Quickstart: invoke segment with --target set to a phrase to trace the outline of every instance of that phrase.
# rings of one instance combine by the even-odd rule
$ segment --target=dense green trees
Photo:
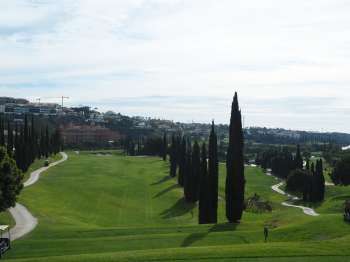
[[[0,213],[11,207],[15,206],[17,196],[20,192],[23,186],[22,183],[22,179],[23,177],[21,171],[18,169],[14,159],[9,156],[5,147],[0,147]]]
[[[52,134],[49,130],[48,126],[44,129],[41,128],[40,136],[38,132],[40,128],[35,122],[32,116],[30,123],[27,114],[24,118],[24,124],[18,124],[10,120],[5,121],[4,116],[0,116],[0,141],[2,146],[6,147],[8,155],[14,158],[18,167],[24,172],[26,171],[36,158],[47,157],[52,154],[60,151],[62,147],[62,138],[59,129],[56,129]]]
[[[299,144],[297,146],[297,150],[294,158],[292,151],[291,153],[286,146],[278,150],[274,149],[268,150],[258,155],[256,159],[256,163],[265,169],[269,168],[272,170],[273,174],[281,178],[286,179],[290,173],[292,171],[296,169],[303,169],[303,160]]]
[[[288,177],[286,181],[286,187],[288,191],[299,192],[303,194],[303,200],[310,202],[318,202],[324,200],[325,188],[325,181],[323,173],[323,163],[321,159],[316,161],[316,166],[312,162],[309,168],[301,169],[296,169],[291,172]]]
[[[236,92],[232,103],[232,107],[229,131],[229,145],[227,153],[226,168],[227,168],[226,185],[225,191],[226,207],[226,216],[229,222],[232,223],[238,222],[241,219],[244,207],[245,180],[244,173],[244,159],[243,152],[244,142],[242,126],[242,121],[241,112],[239,108],[238,99],[237,93]]]
[[[334,170],[331,175],[331,178],[334,183],[334,184],[339,185],[346,185],[344,186],[350,185],[350,155],[346,155],[341,158],[341,160],[337,161]]]
[[[202,149],[197,141],[192,144],[190,140],[183,136],[182,137],[173,135],[170,150],[170,176],[174,178],[177,174],[177,167],[179,167],[178,184],[184,187],[184,197],[187,202],[194,203],[199,200],[199,214],[198,219],[200,224],[213,223],[217,223],[218,193],[219,170],[218,157],[218,145],[217,136],[215,132],[215,126],[213,121],[209,138],[209,153],[208,157],[205,143],[202,144]],[[243,152],[244,142],[241,112],[239,108],[237,92],[235,94],[232,105],[229,133],[229,146],[227,152],[227,159],[226,163],[227,169],[225,194],[226,202],[226,214],[227,218],[230,223],[238,222],[241,219],[244,207],[245,180],[244,173],[244,157]]]

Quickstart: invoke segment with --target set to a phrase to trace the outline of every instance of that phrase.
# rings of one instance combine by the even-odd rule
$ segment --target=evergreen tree
[[[172,135],[172,138],[170,152],[170,175],[171,177],[175,177],[176,175],[177,164],[176,147],[176,140],[174,135]]]
[[[179,184],[180,186],[184,186],[184,179],[186,167],[186,139],[183,135],[180,147],[179,164],[178,185]]]
[[[198,217],[199,215],[198,220],[199,224],[206,224],[210,223],[211,211],[209,189],[209,181],[208,174],[206,144],[205,146],[205,142],[202,146],[201,159],[201,167],[200,178],[199,197],[199,201],[198,208],[199,206]]]
[[[168,147],[167,140],[167,136],[165,132],[163,135],[163,146],[162,155],[163,161],[166,161],[167,157],[167,151]]]
[[[295,160],[295,168],[298,169],[303,169],[303,160],[300,149],[300,145],[297,145],[297,150]]]
[[[192,149],[191,142],[189,141],[187,141],[186,160],[185,164],[184,181],[184,192],[185,200],[188,202],[193,202],[192,191],[193,186],[192,185],[193,180],[192,177]]]
[[[307,159],[305,168],[306,170],[310,170],[310,161],[311,160]]]
[[[315,201],[322,201],[324,200],[325,188],[325,179],[323,173],[323,163],[321,158],[319,161],[318,159],[316,163],[315,176],[315,186],[317,189],[317,191],[315,197]]]
[[[43,157],[45,157],[46,153],[45,140],[45,135],[44,135],[45,133],[43,129],[41,129],[40,138],[39,146],[40,150],[39,148],[40,152],[40,158]]]
[[[38,156],[39,152],[38,147],[38,138],[35,126],[34,117],[32,116],[31,120],[30,141],[32,151],[31,158],[31,162],[35,162],[34,161]]]
[[[192,160],[192,174],[191,179],[192,177],[191,186],[192,187],[191,190],[192,202],[194,202],[198,201],[199,195],[199,183],[201,164],[200,153],[200,149],[199,145],[197,141],[196,140],[193,147]]]
[[[3,117],[0,117],[0,146],[5,146],[5,132],[4,121]]]
[[[1,190],[0,191],[0,212],[4,211],[11,207],[15,207],[17,196],[20,192],[23,186],[22,181],[23,177],[22,174],[16,165],[16,163],[7,153],[5,147],[0,147],[0,186]]]
[[[225,192],[226,206],[226,216],[229,222],[232,223],[237,222],[241,219],[244,207],[244,195],[245,187],[244,168],[244,164],[243,147],[244,147],[241,112],[239,108],[238,99],[237,93],[236,92],[233,100],[230,123],[229,132],[229,144],[227,154],[227,163],[226,161],[227,171]]]
[[[48,126],[46,126],[44,140],[45,154],[45,158],[48,158],[50,153],[50,141],[49,130]]]
[[[213,120],[212,125],[211,132],[209,138],[209,157],[208,161],[209,171],[209,186],[208,191],[210,198],[210,222],[213,223],[217,223],[217,219],[218,199],[218,181],[219,177],[218,160],[217,137],[216,133],[215,132],[215,125]]]
[[[10,122],[8,122],[8,126],[7,131],[8,132],[7,139],[7,152],[9,156],[9,157],[13,157],[13,151],[14,145],[13,136],[13,132]]]

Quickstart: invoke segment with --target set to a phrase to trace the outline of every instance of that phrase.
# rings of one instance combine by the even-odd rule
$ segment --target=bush
[[[266,201],[262,199],[261,198],[259,195],[255,194],[253,196],[248,198],[246,201],[245,206],[245,210],[249,212],[256,213],[270,212],[272,211],[272,207],[269,201]]]
[[[309,171],[301,170],[294,170],[288,175],[286,184],[286,188],[288,191],[297,192],[303,192],[305,187],[305,184],[307,180],[308,174],[309,176]]]

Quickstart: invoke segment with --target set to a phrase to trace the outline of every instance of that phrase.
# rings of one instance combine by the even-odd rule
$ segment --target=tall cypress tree
[[[164,131],[163,138],[163,142],[162,155],[163,161],[166,161],[167,157],[167,151],[168,147],[167,140],[167,135]]]
[[[237,93],[235,93],[232,105],[231,117],[230,121],[229,134],[229,144],[227,154],[227,162],[226,160],[227,171],[225,192],[226,208],[226,216],[229,222],[232,223],[239,222],[242,217],[244,206],[245,181],[244,174],[244,160],[243,151],[244,143],[241,112],[239,108],[238,98]]]
[[[176,159],[177,158],[176,153],[176,142],[174,134],[173,133],[172,138],[170,152],[170,175],[171,177],[175,177],[176,175],[176,170],[177,166]]]
[[[5,130],[4,123],[4,119],[1,115],[0,120],[0,146],[5,146],[5,136],[4,132]]]
[[[184,135],[182,138],[182,141],[180,147],[179,164],[179,168],[178,183],[180,186],[184,186],[184,180],[186,164],[186,139]]]
[[[184,192],[185,200],[188,202],[193,202],[192,191],[192,181],[193,183],[192,174],[192,149],[191,142],[188,140],[186,144],[187,144],[186,153],[185,169],[184,176]]]
[[[13,139],[13,132],[10,121],[8,121],[8,125],[7,132],[8,132],[7,139],[7,152],[10,158],[11,157],[12,159],[13,155],[14,142]]]
[[[317,188],[316,192],[315,201],[322,201],[324,200],[325,188],[325,181],[323,173],[323,163],[321,158],[319,161],[318,159],[316,163],[315,176],[315,187]]]
[[[191,181],[192,190],[191,188],[192,194],[191,192],[192,198],[192,202],[194,202],[198,201],[199,195],[199,183],[201,164],[200,153],[200,149],[199,145],[197,141],[196,140],[193,147],[192,160],[192,183]]]
[[[201,163],[200,178],[199,197],[199,201],[198,208],[199,206],[198,217],[198,223],[201,224],[206,224],[210,223],[211,209],[210,205],[209,184],[208,172],[207,161],[207,157],[206,146],[204,142],[202,146],[201,157]]]
[[[48,126],[46,126],[45,135],[45,157],[48,158],[50,154],[51,151],[50,146],[50,141],[49,130]],[[134,151],[135,147],[133,141],[132,144],[132,150],[131,155],[135,155]]]
[[[301,169],[299,170],[303,169],[303,159],[301,155],[300,145],[298,143],[297,148],[297,150],[295,160],[295,168],[297,169]]]
[[[208,161],[209,171],[209,188],[208,192],[210,197],[210,222],[213,223],[217,223],[217,219],[218,199],[218,180],[219,176],[218,161],[217,136],[215,132],[215,125],[213,120],[212,125],[211,132],[209,138],[209,157]]]

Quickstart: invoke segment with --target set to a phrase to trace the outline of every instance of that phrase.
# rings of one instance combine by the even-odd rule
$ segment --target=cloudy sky
[[[208,122],[213,118],[220,123],[228,122],[230,104],[234,91],[238,91],[246,126],[263,126],[310,130],[333,130],[350,132],[350,1],[344,0],[115,0],[0,0],[0,95],[24,97],[33,101],[40,96],[43,101],[59,102],[51,97],[70,96],[69,105],[93,105],[104,111],[109,109],[128,114],[159,117],[187,122],[191,121]]]

